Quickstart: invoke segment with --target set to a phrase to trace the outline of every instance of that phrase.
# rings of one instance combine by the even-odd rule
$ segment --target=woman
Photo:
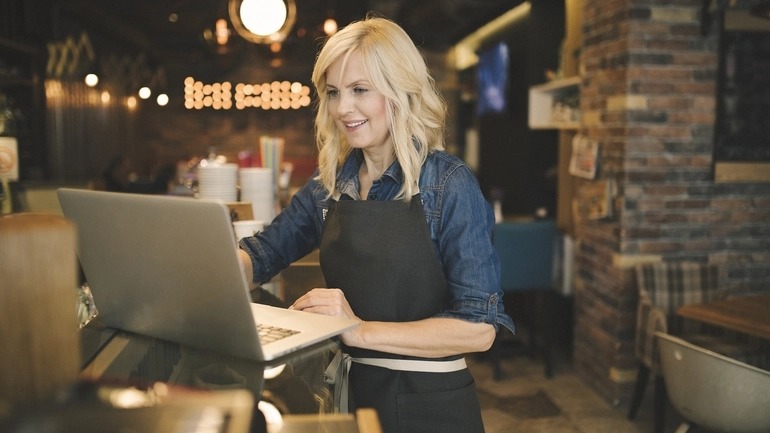
[[[471,170],[458,159],[442,151],[446,108],[422,57],[408,35],[397,24],[382,18],[369,18],[349,25],[328,39],[317,58],[312,77],[319,99],[315,134],[319,148],[319,167],[315,177],[298,191],[287,208],[263,232],[240,242],[245,271],[257,282],[265,281],[318,246],[326,288],[315,288],[297,299],[290,308],[360,320],[362,325],[341,335],[342,348],[350,357],[350,408],[375,407],[385,432],[484,432],[475,385],[462,354],[488,350],[500,325],[513,329],[513,322],[504,312],[499,284],[499,262],[491,241],[494,218]]]

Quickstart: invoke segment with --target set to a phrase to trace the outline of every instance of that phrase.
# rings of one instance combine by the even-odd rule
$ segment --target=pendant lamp
[[[237,33],[248,41],[260,44],[269,44],[283,41],[288,35],[296,21],[296,5],[295,0],[229,0],[228,7],[230,18]]]

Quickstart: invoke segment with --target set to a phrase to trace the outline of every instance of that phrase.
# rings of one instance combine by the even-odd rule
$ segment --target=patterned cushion
[[[674,314],[681,305],[704,302],[721,297],[718,287],[718,268],[713,265],[704,264],[693,262],[669,262],[667,263],[644,264],[637,267],[636,277],[640,298],[646,298],[653,305],[663,310],[667,316]]]
[[[701,345],[728,356],[749,352],[743,345],[730,341],[718,336],[708,335],[703,332],[699,323],[684,320],[676,315],[676,311],[680,306],[692,303],[698,303],[723,298],[726,293],[718,288],[718,266],[693,262],[667,262],[640,265],[635,269],[639,295],[637,314],[636,341],[635,347],[636,357],[655,373],[660,371],[657,342],[654,333],[658,331],[678,335],[686,339],[694,339]]]

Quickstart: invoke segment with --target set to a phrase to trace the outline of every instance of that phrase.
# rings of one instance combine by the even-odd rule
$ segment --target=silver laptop
[[[357,321],[251,303],[247,282],[240,263],[228,208],[220,201],[168,196],[129,194],[63,188],[57,191],[62,211],[76,226],[78,234],[78,256],[101,319],[108,326],[238,357],[260,361],[268,361],[330,338],[356,326]],[[292,335],[269,343],[259,336],[258,326],[269,326],[292,330]]]

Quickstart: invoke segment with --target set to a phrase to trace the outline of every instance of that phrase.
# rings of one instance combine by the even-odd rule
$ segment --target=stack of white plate
[[[253,167],[239,169],[240,193],[240,200],[243,202],[250,202],[252,206],[254,220],[262,221],[266,225],[270,223],[275,215],[275,195],[276,189],[274,183],[274,174],[272,168],[266,168]]]
[[[233,202],[237,201],[238,190],[237,186],[238,176],[238,168],[237,164],[231,163],[219,163],[207,161],[199,166],[197,170],[199,198],[206,199],[220,199],[226,202]]]

